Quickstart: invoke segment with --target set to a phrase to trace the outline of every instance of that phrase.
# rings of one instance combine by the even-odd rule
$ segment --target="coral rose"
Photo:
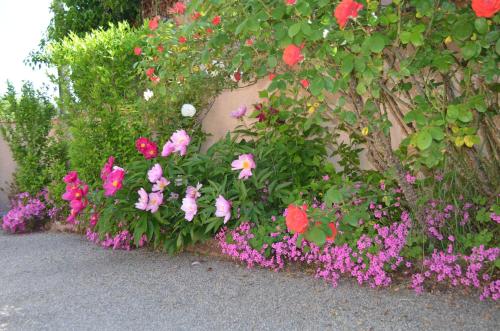
[[[290,66],[293,66],[303,60],[304,58],[301,52],[301,48],[295,45],[291,44],[285,48],[283,55],[283,59],[286,64]]]
[[[500,9],[500,0],[472,0],[472,8],[477,16],[480,17],[490,18],[494,16]]]
[[[289,205],[287,209],[286,217],[286,223],[288,230],[294,233],[298,233],[302,234],[306,231],[308,224],[307,214],[303,208],[293,205]]]
[[[335,8],[334,15],[341,29],[343,29],[347,23],[350,18],[356,18],[358,15],[358,11],[362,9],[363,5],[353,0],[342,0],[340,4]]]

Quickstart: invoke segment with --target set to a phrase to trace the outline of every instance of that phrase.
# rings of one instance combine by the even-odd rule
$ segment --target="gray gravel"
[[[343,281],[336,289],[303,273],[282,272],[278,273],[259,269],[249,270],[237,264],[188,254],[173,256],[141,250],[129,252],[104,250],[86,241],[80,236],[68,234],[41,233],[28,235],[0,235],[0,330],[224,330],[228,329],[247,330],[430,330],[498,330],[500,326],[500,311],[497,303],[481,302],[476,298],[448,294],[415,296],[410,290],[375,290],[358,286],[350,281]]]

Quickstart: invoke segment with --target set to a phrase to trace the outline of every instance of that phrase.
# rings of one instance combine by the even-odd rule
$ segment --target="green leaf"
[[[299,22],[298,22],[289,27],[288,31],[288,35],[292,38],[300,31],[301,27],[301,23]]]
[[[368,38],[368,46],[371,52],[375,53],[379,53],[382,52],[385,46],[385,39],[382,34],[378,33],[374,34]]]
[[[432,143],[432,134],[427,131],[422,131],[418,133],[417,134],[416,143],[418,148],[421,150],[424,150],[430,147]]]
[[[307,240],[312,242],[319,246],[322,246],[326,241],[326,234],[318,227],[313,227],[313,228],[306,232],[305,237]]]
[[[430,126],[429,131],[431,134],[433,139],[439,141],[443,140],[444,138],[444,133],[442,128],[436,127],[431,127]]]
[[[341,192],[335,187],[332,187],[325,193],[324,197],[324,201],[327,205],[331,205],[333,203],[341,203],[343,200],[343,196]]]
[[[341,74],[344,75],[344,76],[349,74],[353,70],[354,64],[354,57],[351,53],[343,58],[341,69]]]
[[[484,18],[478,18],[474,21],[474,25],[477,31],[481,34],[486,34],[488,31],[488,24],[486,19]]]
[[[269,68],[273,68],[277,66],[278,61],[276,57],[274,56],[269,56],[268,59],[267,64]]]

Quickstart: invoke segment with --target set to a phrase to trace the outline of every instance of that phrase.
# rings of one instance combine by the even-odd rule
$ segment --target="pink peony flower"
[[[220,196],[216,199],[216,205],[215,203],[216,209],[215,216],[218,217],[223,217],[224,219],[224,225],[228,222],[231,217],[231,205],[230,201],[226,200],[222,195],[218,195]]]
[[[118,190],[122,189],[122,182],[124,178],[125,173],[123,169],[116,167],[115,168],[109,175],[106,180],[103,187],[104,187],[104,193],[106,197],[114,196]]]
[[[78,176],[76,171],[70,171],[63,179],[64,182],[68,184],[72,183],[78,180]]]
[[[170,140],[174,146],[174,150],[175,152],[179,152],[181,156],[185,155],[187,151],[187,146],[188,146],[190,142],[190,138],[188,134],[187,134],[185,130],[179,130],[175,132],[171,136]]]
[[[143,189],[145,188],[141,188],[139,191],[138,189],[139,199],[137,203],[135,203],[135,207],[138,209],[142,210],[146,210],[148,206],[148,202],[149,200],[147,192]]]
[[[148,24],[149,28],[149,29],[153,31],[157,29],[159,25],[160,16],[156,16],[150,20]]]
[[[186,197],[196,199],[200,197],[201,197],[201,193],[199,192],[203,185],[199,183],[198,182],[196,187],[190,186],[187,187],[186,192]]]
[[[252,154],[241,154],[238,159],[233,161],[231,164],[232,168],[232,170],[242,170],[239,175],[239,179],[246,179],[251,176],[252,176],[252,169],[255,169],[256,165],[254,161],[253,156]]]
[[[162,151],[161,156],[166,157],[173,153],[175,149],[175,147],[171,141],[167,141],[167,142],[164,146]]]
[[[154,213],[158,211],[159,207],[163,202],[163,193],[159,192],[154,192],[149,194],[149,201],[146,210],[151,211],[151,213]]]
[[[161,165],[157,163],[148,171],[148,178],[151,183],[156,183],[163,175],[163,171]]]
[[[104,182],[106,180],[107,176],[111,173],[113,166],[115,160],[113,156],[109,156],[108,160],[104,166],[101,171],[101,178]]]
[[[163,192],[164,190],[170,183],[166,178],[162,177],[153,185],[152,190],[155,192],[160,191],[158,192]]]
[[[231,112],[231,116],[234,118],[239,119],[246,115],[247,109],[247,108],[244,104],[243,106],[238,107],[235,111]]]
[[[181,15],[185,13],[186,9],[186,5],[184,3],[180,2],[177,2],[167,11],[172,14],[177,14]]]
[[[185,219],[188,221],[192,221],[194,217],[197,213],[197,207],[196,200],[190,197],[185,197],[182,201],[182,203],[181,210],[185,212]]]

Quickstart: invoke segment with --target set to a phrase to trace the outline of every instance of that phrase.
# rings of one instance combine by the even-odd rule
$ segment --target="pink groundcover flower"
[[[232,170],[241,170],[240,174],[239,175],[239,179],[246,179],[251,176],[252,176],[252,169],[255,169],[256,167],[252,154],[241,154],[238,159],[233,161],[231,164],[232,168]]]
[[[218,217],[223,217],[224,219],[224,225],[228,222],[231,217],[231,205],[230,201],[226,200],[222,195],[218,195],[220,196],[216,199],[216,205],[215,203],[216,209],[215,216]]]

